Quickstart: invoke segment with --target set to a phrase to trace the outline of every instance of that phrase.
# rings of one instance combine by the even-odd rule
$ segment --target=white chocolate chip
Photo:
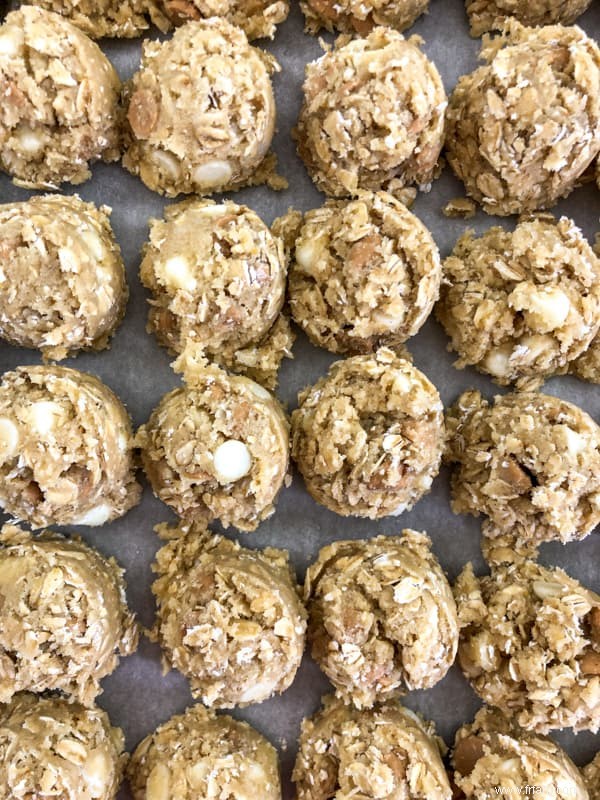
[[[192,174],[193,183],[202,188],[224,185],[231,179],[233,172],[229,163],[222,160],[214,160],[203,164],[197,167]]]
[[[177,179],[180,175],[181,171],[179,161],[172,154],[159,150],[158,150],[153,153],[152,158],[155,163],[165,174],[174,179]]]
[[[43,149],[45,142],[44,137],[38,132],[24,126],[18,129],[16,134],[21,150],[29,156],[35,156]]]
[[[101,504],[92,508],[84,514],[73,520],[71,524],[76,525],[99,526],[103,524],[109,520],[112,514],[112,508],[107,504]]]
[[[295,253],[295,259],[298,264],[305,269],[310,271],[316,261],[319,254],[312,241],[307,241],[296,246]]]
[[[164,265],[164,273],[168,284],[175,288],[184,290],[189,292],[193,292],[197,286],[197,282],[193,275],[188,260],[181,256],[174,256],[166,261]]]
[[[21,49],[23,41],[23,35],[18,35],[13,28],[13,31],[9,30],[1,35],[0,36],[0,56],[4,56],[13,57],[18,55]]]
[[[81,232],[81,238],[84,242],[88,251],[95,260],[100,261],[106,257],[106,248],[102,239],[93,228],[90,228]]]
[[[148,777],[146,785],[146,800],[170,800],[170,771],[167,765],[160,763],[153,768]]]
[[[24,415],[28,422],[37,433],[42,436],[46,436],[59,424],[63,414],[63,409],[58,403],[51,401],[39,401],[31,405],[26,411]]]
[[[510,358],[511,348],[498,348],[491,351],[482,362],[483,368],[493,376],[501,378],[510,374]]]
[[[245,444],[238,440],[228,440],[219,446],[215,452],[213,459],[214,467],[218,480],[222,483],[229,483],[238,480],[247,475],[251,468],[252,462],[250,452]]]
[[[0,418],[0,459],[5,460],[9,458],[15,454],[19,441],[19,431],[15,424],[10,420],[6,418]]]
[[[522,282],[517,285],[508,298],[509,305],[518,311],[523,311],[526,323],[534,331],[538,333],[547,333],[555,330],[563,325],[567,318],[570,310],[570,301],[566,294],[558,287],[536,285],[530,282]]]
[[[105,797],[109,785],[111,768],[109,760],[106,754],[100,750],[95,750],[89,754],[82,768],[83,775],[87,783],[91,798],[98,798]]]
[[[253,394],[259,399],[265,401],[270,400],[271,396],[269,392],[257,383],[253,381],[249,381],[248,385]]]
[[[62,270],[69,273],[78,273],[80,269],[79,261],[75,253],[69,247],[61,247],[58,251],[59,262]]]

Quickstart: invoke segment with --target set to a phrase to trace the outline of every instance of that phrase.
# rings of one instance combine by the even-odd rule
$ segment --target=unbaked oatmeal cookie
[[[508,19],[513,18],[525,25],[532,26],[546,25],[558,23],[565,25],[570,25],[589,8],[592,0],[466,0],[466,9],[469,16],[471,36],[479,36],[490,31],[501,29]]]
[[[153,21],[161,30],[166,31],[173,26],[181,25],[189,21],[218,17],[224,18],[244,31],[249,40],[266,37],[273,38],[278,25],[285,21],[289,13],[289,0],[150,0],[150,11]]]
[[[417,19],[428,10],[429,0],[301,0],[300,4],[306,20],[306,30],[314,35],[323,28],[331,32],[337,30],[346,33],[366,35],[377,25],[390,27],[402,31],[412,26]]]
[[[148,18],[148,0],[34,0],[23,0],[24,4],[31,4],[61,14],[92,38],[116,37],[131,38],[139,36],[149,27]]]
[[[600,384],[600,335],[597,335],[592,341],[588,347],[579,357],[569,364],[569,372],[579,378],[594,384]]]
[[[360,708],[393,698],[411,690],[431,688],[443,678],[454,661],[458,642],[458,626],[456,608],[451,589],[426,535],[412,530],[404,530],[401,536],[378,536],[370,540],[338,541],[322,549],[316,562],[308,568],[305,583],[305,599],[309,612],[309,636],[313,657],[334,685],[338,697]]]
[[[583,768],[583,773],[589,794],[589,800],[600,800],[600,751],[591,762]]]

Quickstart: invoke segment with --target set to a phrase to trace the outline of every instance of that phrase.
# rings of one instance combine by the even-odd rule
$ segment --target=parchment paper
[[[81,356],[61,363],[98,375],[125,401],[136,426],[144,422],[163,394],[180,382],[169,366],[170,358],[145,331],[147,296],[138,279],[139,253],[147,234],[148,218],[161,216],[167,201],[147,189],[119,165],[96,165],[92,179],[75,190],[86,200],[113,206],[112,223],[126,262],[131,293],[127,314],[108,352]],[[319,506],[308,496],[298,475],[280,497],[276,513],[253,534],[239,534],[241,543],[251,547],[277,546],[289,549],[300,579],[320,548],[334,540],[397,533],[405,526],[428,531],[442,565],[452,580],[470,559],[480,572],[485,569],[479,549],[479,522],[471,517],[453,515],[449,506],[448,475],[444,470],[433,484],[433,491],[409,513],[379,522],[341,518]],[[319,206],[324,198],[314,188],[289,138],[300,108],[304,65],[322,53],[318,40],[303,33],[303,18],[294,0],[290,18],[279,28],[274,42],[260,42],[278,58],[283,70],[274,79],[278,108],[278,131],[274,142],[281,172],[289,179],[290,189],[277,193],[263,187],[241,191],[231,197],[252,207],[268,223],[292,206],[301,210]],[[192,702],[186,680],[175,671],[162,676],[158,646],[143,640],[137,654],[122,660],[119,669],[105,681],[99,701],[125,733],[129,750],[157,726]],[[115,557],[127,570],[128,600],[144,625],[151,627],[154,613],[150,566],[159,543],[152,526],[175,517],[146,487],[142,503],[122,519],[98,529],[71,528],[104,553]],[[295,796],[290,779],[301,719],[317,710],[321,696],[329,690],[328,682],[307,654],[294,684],[284,695],[233,714],[252,723],[280,749],[285,800]],[[425,51],[437,64],[449,93],[460,75],[476,67],[480,41],[470,39],[462,0],[431,0],[430,12],[410,30],[425,39]],[[446,405],[452,402],[461,391],[474,386],[490,397],[501,391],[490,380],[472,370],[458,371],[453,366],[453,355],[446,351],[447,336],[433,319],[408,344],[416,363],[437,386]],[[410,693],[405,704],[436,721],[440,733],[450,745],[457,726],[471,719],[480,703],[456,667],[432,690]],[[467,226],[480,232],[494,224],[514,226],[514,219],[494,219],[480,212],[474,220],[449,220],[441,214],[447,200],[463,194],[461,185],[446,169],[428,194],[420,194],[412,209],[431,230],[444,258]],[[300,333],[294,348],[294,360],[283,363],[278,394],[291,410],[295,406],[298,391],[321,376],[335,357],[312,346]],[[543,546],[541,561],[560,566],[595,591],[600,592],[600,538],[596,532],[580,543]],[[591,241],[599,228],[600,193],[593,183],[574,191],[555,211],[573,217]],[[600,389],[566,376],[546,382],[544,390],[578,404],[600,421]],[[140,41],[103,41],[102,46],[124,79],[133,74],[140,60]],[[555,736],[580,765],[586,763],[600,747],[600,736],[563,732]],[[1,344],[0,371],[39,362],[38,353]],[[600,37],[600,1],[595,0],[591,8],[579,21],[587,33]],[[6,176],[0,176],[0,202],[25,200],[32,192],[15,188]],[[119,800],[131,797],[124,788]]]

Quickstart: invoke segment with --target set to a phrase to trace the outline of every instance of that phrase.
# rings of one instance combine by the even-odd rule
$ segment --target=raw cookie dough
[[[457,733],[452,755],[453,779],[465,800],[479,800],[496,797],[498,788],[504,789],[504,796],[521,796],[525,787],[536,787],[535,794],[555,800],[590,800],[580,772],[564,750],[551,739],[523,731],[515,722],[496,710],[484,708],[477,713],[473,722],[462,726]]]
[[[552,540],[564,542],[583,539],[600,523],[600,428],[588,414],[576,406],[553,396],[527,392],[497,396],[492,406],[476,391],[464,392],[447,414],[448,447],[445,459],[456,467],[452,479],[452,509],[456,513],[484,514],[493,523],[484,530],[490,536],[514,533],[516,539],[534,543]]]
[[[600,726],[600,597],[583,586],[559,568],[545,568],[532,560],[493,569],[491,575],[475,577],[471,563],[467,565],[458,578],[454,589],[461,630],[458,658],[461,668],[475,690],[485,702],[514,717],[523,728],[541,733],[566,727],[597,732]]]
[[[59,697],[40,697],[26,692],[14,697],[9,705],[0,706],[0,795],[8,800],[109,800],[116,798],[127,756],[123,753],[124,737],[121,729],[111,726],[107,713],[95,706],[88,708]]]
[[[8,14],[0,28],[0,90],[2,97],[0,108],[0,168],[13,177],[14,184],[28,188],[56,188],[64,182],[80,184],[92,176],[88,164],[99,159],[109,162],[117,160],[120,154],[120,136],[121,114],[119,106],[120,80],[112,65],[97,45],[76,27],[59,15],[31,6],[25,6]]]
[[[25,202],[0,205],[0,259],[3,265],[0,269],[0,336],[10,343],[19,346],[40,349],[45,358],[60,360],[82,349],[101,350],[108,347],[110,338],[124,316],[128,293],[122,256],[109,223],[110,208],[97,208],[75,196],[48,195],[33,197]]]
[[[541,28],[527,28],[512,20],[500,36],[486,40],[480,56],[488,63],[460,79],[450,99],[447,116],[446,153],[448,161],[457,176],[464,182],[467,193],[480,204],[487,213],[503,216],[552,207],[561,198],[569,194],[600,149],[600,51],[594,41],[577,27],[550,26]]]
[[[175,716],[159,727],[139,744],[128,765],[127,772],[134,800],[166,800],[171,797],[180,800],[194,800],[223,797],[231,800],[282,800],[276,750],[265,738],[245,722],[238,721],[227,715],[218,715],[197,703],[181,715]]]
[[[359,198],[349,201],[328,200],[323,207],[305,213],[293,247],[289,283],[290,308],[293,318],[315,344],[336,353],[371,353],[383,345],[395,349],[420,330],[440,292],[441,268],[438,249],[424,224],[388,192],[362,193]]]
[[[584,779],[588,788],[589,796],[589,800],[600,800],[600,751],[595,757],[583,770]]]
[[[232,375],[200,359],[180,366],[184,371],[187,385],[165,395],[146,423],[137,432],[136,445],[141,448],[142,463],[155,494],[181,517],[190,520],[219,520],[225,528],[231,525],[243,531],[251,531],[274,512],[274,502],[287,476],[289,449],[289,425],[279,402],[261,386],[246,377]]]
[[[0,506],[8,514],[37,528],[49,525],[101,525],[123,515],[140,501],[141,487],[136,481],[132,452],[133,443],[130,420],[123,405],[110,389],[93,376],[71,369],[55,366],[27,366],[3,374],[0,384]]]
[[[99,681],[114,671],[121,656],[131,655],[137,647],[138,631],[134,616],[127,607],[123,571],[113,559],[106,559],[77,539],[68,540],[56,534],[45,532],[34,537],[14,525],[3,525],[0,536],[0,703],[7,703],[17,691],[27,690],[36,692],[59,690],[87,705],[101,692]]]
[[[428,491],[439,469],[444,440],[444,427],[441,398],[433,384],[408,361],[397,357],[390,349],[382,348],[374,356],[358,356],[334,363],[327,375],[299,395],[300,407],[292,413],[292,453],[309,492],[315,500],[340,515],[376,518],[399,514],[409,509]]]
[[[597,335],[592,341],[588,348],[575,360],[569,364],[569,372],[581,379],[596,384],[600,384],[600,336]]]
[[[278,366],[285,355],[289,355],[293,339],[289,325],[283,322],[287,334],[280,343],[275,328],[285,299],[286,263],[283,244],[251,209],[228,201],[218,204],[211,201],[193,200],[167,207],[164,220],[150,220],[150,242],[145,247],[140,272],[141,281],[151,292],[148,330],[156,334],[158,341],[172,352],[179,354],[190,344],[205,352],[208,358],[238,372],[256,373],[256,360],[251,357],[251,350],[258,347],[273,364],[264,376],[269,386],[275,386]]]
[[[498,227],[489,228],[480,238],[469,230],[459,239],[452,253],[443,263],[443,281],[436,316],[451,339],[451,348],[460,355],[456,365],[459,369],[472,364],[503,386],[517,381],[518,388],[532,388],[544,378],[560,371],[589,346],[600,325],[600,261],[574,222],[564,216],[557,220],[549,215],[520,221],[513,233]]]
[[[300,155],[317,187],[326,194],[336,197],[356,195],[359,189],[373,190],[384,189],[394,193],[406,186],[414,184],[426,189],[433,179],[444,136],[444,119],[447,101],[441,78],[436,67],[419,49],[421,40],[416,37],[406,40],[400,33],[389,28],[377,27],[365,38],[340,37],[332,50],[307,66],[304,87],[304,101],[294,135]]]
[[[158,551],[153,569],[159,575],[152,588],[157,604],[156,636],[162,647],[167,667],[175,667],[190,680],[192,695],[209,707],[227,708],[258,703],[289,688],[293,681],[303,655],[306,624],[306,616],[287,551],[273,549],[249,550],[208,530],[202,525],[181,523],[177,526],[159,525],[156,531],[169,542]]]
[[[412,711],[397,704],[380,705],[373,709],[360,711],[330,696],[323,699],[323,708],[314,716],[302,722],[299,750],[292,777],[297,789],[297,800],[344,800],[357,797],[361,800],[421,800],[450,800],[452,793],[441,756],[446,747],[436,735],[433,723],[424,721]]]
[[[428,10],[429,0],[361,0],[301,0],[300,4],[306,19],[306,30],[314,35],[322,28],[332,31],[337,30],[347,33],[367,34],[376,25],[387,26],[402,31],[412,26],[419,16]]]
[[[140,36],[149,26],[147,19],[147,10],[148,0],[34,0],[23,0],[23,4],[32,4],[60,14],[67,18],[90,37],[96,39],[107,37],[117,37],[130,38]]]
[[[443,678],[454,661],[458,642],[457,612],[451,589],[439,563],[431,551],[431,540],[424,534],[405,529],[400,536],[379,536],[370,540],[337,541],[321,550],[316,562],[308,568],[305,583],[305,599],[309,612],[309,636],[313,657],[333,684],[338,697],[360,708],[398,696],[409,690],[431,688]]]
[[[266,37],[273,38],[275,34],[277,25],[285,21],[289,13],[289,0],[151,0],[150,11],[154,23],[164,31],[168,30],[174,25],[180,25],[192,20],[206,19],[212,17],[222,17],[242,29],[250,40]]]
[[[469,16],[471,35],[476,37],[490,31],[502,29],[504,23],[510,18],[515,18],[524,25],[533,26],[546,25],[558,23],[565,25],[570,25],[575,22],[578,17],[584,13],[591,4],[591,0],[466,0],[466,9]]]
[[[190,22],[177,30],[172,38],[164,42],[146,41],[143,46],[142,65],[125,88],[128,125],[125,132],[124,166],[134,175],[139,175],[148,188],[172,197],[180,193],[210,194],[271,181],[273,188],[284,188],[273,174],[276,157],[267,155],[274,134],[275,118],[275,103],[270,75],[280,68],[273,57],[249,44],[243,31],[220,18]]]

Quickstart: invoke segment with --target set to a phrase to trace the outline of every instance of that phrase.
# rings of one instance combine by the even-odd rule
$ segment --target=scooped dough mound
[[[111,726],[108,716],[102,709],[94,706],[87,708],[59,697],[43,697],[23,692],[15,697],[8,705],[0,706],[0,795],[15,800],[114,800],[120,784],[126,758],[123,752],[124,738],[121,730]]]
[[[452,755],[453,779],[465,800],[477,800],[484,797],[494,797],[497,787],[518,792],[523,787],[540,787],[545,795],[560,800],[588,800],[588,795],[580,772],[567,754],[552,739],[529,733],[521,729],[515,722],[496,710],[484,708],[477,713],[473,722],[462,726],[457,733]]]
[[[504,23],[511,18],[516,19],[524,25],[533,26],[556,24],[571,25],[591,5],[591,0],[465,0],[470,23],[470,32],[472,36],[480,36],[484,33],[495,30],[502,29]]]
[[[454,661],[458,640],[456,608],[450,587],[439,563],[431,551],[431,542],[425,534],[405,529],[400,536],[379,536],[370,540],[338,541],[322,549],[316,562],[308,568],[305,584],[305,598],[309,612],[309,635],[313,656],[335,687],[338,696],[360,708],[398,696],[408,690],[431,688],[443,678]]]
[[[503,35],[485,41],[481,56],[488,63],[460,79],[450,99],[447,117],[446,154],[452,169],[464,183],[467,193],[489,213],[504,216],[551,207],[572,191],[578,179],[594,159],[600,148],[600,51],[594,41],[577,27],[550,26],[539,28],[527,28],[514,21],[505,27]]]
[[[389,28],[377,27],[365,38],[339,37],[333,49],[307,66],[304,87],[304,100],[295,134],[299,153],[318,188],[327,194],[336,197],[356,195],[359,190],[387,190],[393,193],[414,183],[423,188],[432,182],[444,136],[444,119],[447,101],[441,78],[435,66],[419,49],[420,39],[405,39],[400,33]]]
[[[300,407],[292,413],[292,453],[308,490],[315,500],[340,515],[376,518],[399,514],[409,509],[428,491],[439,469],[444,439],[444,427],[441,400],[435,387],[420,371],[388,349],[382,348],[373,356],[358,356],[334,363],[327,375],[299,395]]]
[[[312,342],[333,352],[355,354],[373,352],[383,345],[396,349],[422,327],[438,296],[441,277],[439,253],[431,235],[423,223],[389,193],[363,193],[356,200],[344,201],[328,200],[324,206],[306,213],[293,247],[289,285],[290,308],[295,321],[301,326]]]
[[[498,384],[507,385],[515,381],[530,388],[531,383],[560,371],[588,347],[600,325],[600,261],[574,222],[566,217],[556,220],[549,216],[521,221],[512,233],[500,227],[491,228],[478,238],[469,230],[459,239],[452,253],[443,264],[444,281],[435,314],[451,339],[451,347],[459,354],[458,367],[473,365],[492,376]]]
[[[600,751],[591,762],[583,768],[583,774],[589,794],[589,800],[600,800]]]
[[[289,425],[279,402],[265,389],[248,378],[232,375],[201,360],[186,367],[187,385],[165,395],[146,423],[138,431],[136,442],[142,451],[142,463],[155,494],[181,517],[188,520],[219,520],[225,527],[232,525],[243,531],[251,531],[274,512],[274,503],[287,475],[289,443]]]
[[[447,415],[449,440],[446,459],[456,467],[452,479],[452,509],[456,513],[484,514],[492,524],[488,531],[490,535],[514,532],[516,537],[537,543],[550,540],[569,541],[583,539],[600,523],[600,428],[589,415],[576,406],[553,396],[527,392],[497,396],[492,406],[475,390],[463,394]]]
[[[266,37],[273,38],[275,34],[277,25],[285,21],[289,13],[289,0],[153,0],[149,9],[156,26],[166,31],[174,25],[180,25],[192,20],[206,19],[212,17],[222,17],[242,29],[250,40]]]
[[[466,677],[483,700],[516,720],[521,727],[541,733],[566,727],[597,732],[600,726],[600,597],[557,568],[546,568],[532,561],[495,568],[490,575],[475,577],[471,564],[467,565],[457,580],[454,591],[458,609],[461,637],[457,658]]]
[[[369,0],[365,2],[361,0],[301,0],[301,7],[306,19],[306,29],[311,33],[316,34],[322,28],[332,31],[337,30],[346,33],[368,34],[376,25],[386,26],[401,31],[411,27],[419,16],[427,11],[429,0]]]
[[[600,384],[600,335],[597,335],[592,341],[589,346],[579,357],[569,364],[569,372],[586,381],[596,384]]]
[[[109,223],[110,209],[83,202],[78,196],[47,195],[0,206],[0,256],[3,263],[0,285],[0,336],[13,345],[40,349],[45,357],[58,360],[84,349],[100,350],[106,348],[112,335],[124,316],[128,293],[122,256]]]
[[[148,41],[144,43],[141,67],[125,88],[128,125],[125,134],[126,151],[122,163],[132,174],[139,175],[148,188],[169,196],[185,193],[205,194],[232,190],[255,183],[264,183],[274,165],[274,158],[265,159],[273,137],[275,121],[275,102],[269,74],[280,69],[273,57],[249,45],[244,32],[223,19],[213,18],[209,20],[190,22],[177,30],[172,38],[164,42]]]
[[[137,648],[138,628],[127,606],[123,571],[113,559],[107,560],[78,539],[68,540],[56,534],[45,532],[34,537],[14,525],[4,525],[0,534],[0,594],[3,600],[0,610],[0,702],[8,702],[16,692],[27,690],[34,691],[59,690],[88,705],[101,691],[99,681],[114,671],[120,656],[130,655]]]
[[[108,37],[116,37],[131,38],[139,36],[148,28],[147,13],[148,0],[35,0],[23,0],[29,4],[33,4],[64,16],[93,39]]]
[[[393,800],[425,798],[429,800],[450,800],[452,793],[440,754],[446,748],[436,735],[433,723],[425,722],[413,712],[397,704],[388,704],[361,711],[330,696],[323,699],[323,707],[316,715],[303,721],[297,757],[292,777],[296,785],[298,800],[343,800],[356,797],[366,800]]]
[[[158,609],[155,629],[168,665],[178,669],[189,678],[193,695],[209,707],[226,708],[260,702],[287,689],[293,681],[303,655],[306,617],[287,551],[273,549],[249,550],[196,524],[181,523],[177,526],[160,525],[157,530],[169,542],[158,552],[153,570],[159,575],[153,587]]]
[[[123,515],[140,501],[141,489],[135,478],[131,424],[125,408],[112,391],[95,377],[72,369],[54,366],[27,366],[3,374],[0,386],[0,505],[5,512],[37,528],[49,525],[100,525]]]
[[[148,328],[169,351],[181,353],[190,342],[205,352],[207,357],[239,372],[252,370],[255,363],[241,352],[257,346],[265,349],[265,338],[273,339],[272,333],[285,300],[286,262],[282,243],[252,210],[229,201],[219,203],[197,200],[168,207],[164,220],[151,220],[149,243],[145,247],[140,272],[142,282],[152,293]],[[274,360],[273,383],[281,360],[289,351],[289,346],[277,350],[270,348]]]
[[[197,703],[181,715],[175,716],[159,727],[139,744],[132,757],[127,770],[134,800],[166,800],[171,797],[180,800],[194,800],[223,797],[232,800],[282,800],[276,751],[268,741],[247,723],[238,721],[227,715],[218,715]]]
[[[11,12],[0,27],[0,90],[2,97],[0,108],[0,168],[9,174],[17,185],[29,188],[55,188],[66,182],[80,184],[92,176],[88,165],[95,160],[113,161],[119,158],[121,114],[119,108],[120,81],[114,68],[98,46],[76,27],[59,15],[33,6],[24,6],[17,11]]]

